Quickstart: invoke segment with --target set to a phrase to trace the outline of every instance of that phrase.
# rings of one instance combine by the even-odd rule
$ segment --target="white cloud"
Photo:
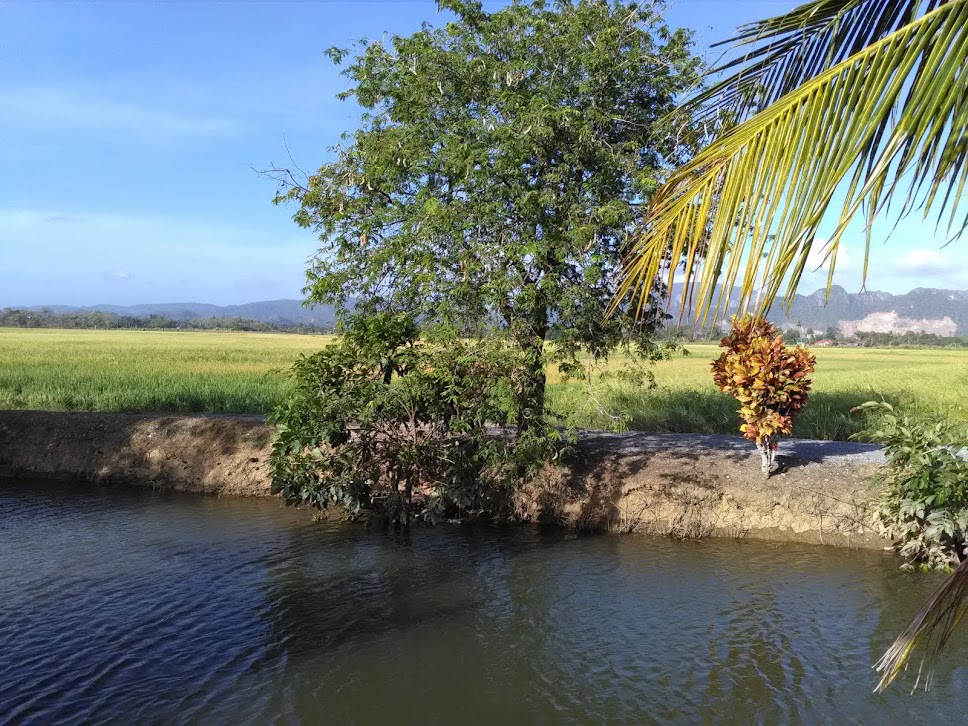
[[[945,257],[939,250],[915,249],[902,256],[895,265],[895,269],[904,273],[936,275],[948,275],[951,271],[951,260]]]
[[[806,272],[822,272],[826,274],[829,270],[830,264],[828,244],[828,240],[821,238],[815,238],[808,257]],[[855,269],[853,256],[848,246],[842,243],[838,247],[835,264],[835,271],[846,272]]]
[[[883,270],[884,274],[904,283],[910,288],[919,287],[932,287],[958,289],[968,288],[968,245],[956,242],[941,248],[913,248],[893,256],[883,255],[883,260],[879,266]]]

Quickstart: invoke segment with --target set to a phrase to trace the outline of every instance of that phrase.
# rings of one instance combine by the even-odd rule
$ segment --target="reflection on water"
[[[350,525],[311,522],[308,515],[269,501],[244,501],[159,493],[0,482],[0,722],[106,721],[225,722],[291,720],[377,722],[671,722],[960,721],[967,688],[960,642],[954,643],[930,693],[909,696],[904,683],[884,696],[871,694],[876,679],[869,667],[937,582],[938,577],[899,572],[896,561],[880,554],[815,547],[726,541],[680,542],[631,536],[583,537],[561,531],[444,527],[397,536]]]

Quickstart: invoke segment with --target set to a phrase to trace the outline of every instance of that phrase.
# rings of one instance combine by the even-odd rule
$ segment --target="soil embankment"
[[[96,413],[69,413],[34,411],[0,411],[0,476],[45,478],[116,485],[133,485],[217,494],[248,496],[270,496],[270,484],[265,462],[273,439],[271,430],[260,416],[170,416],[147,414]]]
[[[752,444],[743,438],[717,435],[615,434],[588,432],[583,438],[576,462],[556,470],[544,481],[532,484],[519,497],[519,517],[541,521],[559,521],[582,528],[641,532],[682,537],[725,536],[880,548],[889,545],[870,525],[870,509],[879,494],[870,479],[884,459],[879,447],[873,445],[791,439],[781,442],[778,459],[781,469],[765,481],[759,470],[759,456]]]
[[[612,434],[589,432],[583,436],[574,462],[554,469],[516,495],[516,515],[523,520],[560,524],[588,530],[606,529],[690,537],[725,536],[871,547],[886,546],[868,525],[870,506],[878,494],[869,481],[883,457],[872,445],[793,440],[780,443],[781,471],[765,482],[759,474],[759,458],[753,446],[739,437],[690,435]],[[0,415],[0,475],[167,488],[223,495],[269,496],[270,485],[266,462],[273,433],[260,416],[167,416],[163,415],[2,411]]]

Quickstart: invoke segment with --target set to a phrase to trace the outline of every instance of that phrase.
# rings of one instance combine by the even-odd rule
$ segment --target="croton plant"
[[[811,383],[809,376],[815,368],[815,357],[806,347],[787,347],[773,324],[762,318],[747,316],[734,319],[730,334],[721,340],[720,346],[726,349],[712,364],[713,377],[720,390],[733,396],[741,405],[739,412],[743,422],[740,428],[745,437],[756,443],[761,455],[762,471],[767,478],[777,467],[775,460],[778,439],[780,435],[792,433],[793,419],[806,404]]]

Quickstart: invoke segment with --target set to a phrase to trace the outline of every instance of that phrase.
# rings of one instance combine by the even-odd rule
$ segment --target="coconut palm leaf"
[[[966,560],[941,584],[903,632],[875,665],[876,670],[883,674],[876,690],[883,691],[905,669],[912,654],[920,646],[924,646],[925,652],[919,668],[918,678],[914,685],[915,690],[923,677],[925,690],[930,687],[933,667],[938,654],[951,635],[954,629],[968,611],[968,560]]]
[[[864,268],[866,278],[870,221],[895,198],[898,217],[917,209],[946,221],[952,240],[966,228],[968,218],[957,219],[958,201],[968,176],[968,141],[964,132],[968,118],[968,0],[931,3],[929,12],[903,23],[919,3],[816,0],[786,16],[749,27],[748,34],[774,32],[775,49],[756,51],[751,78],[774,89],[760,94],[760,100],[780,96],[767,107],[728,129],[668,179],[655,195],[640,228],[632,235],[619,298],[662,277],[670,289],[680,271],[687,291],[681,304],[694,297],[697,319],[719,318],[725,314],[730,292],[739,281],[740,312],[747,312],[756,293],[755,312],[765,312],[786,282],[785,300],[791,303],[820,225],[837,191],[844,192],[844,201],[823,253],[830,287],[840,243],[848,222],[863,212],[868,221]],[[712,102],[734,103],[733,114],[758,106],[760,101],[745,101],[747,82],[741,72],[730,84],[714,86],[707,95]],[[878,35],[883,36],[801,83],[802,79],[839,56],[832,44],[846,37],[853,48]],[[828,40],[812,47],[807,31],[819,27]],[[864,22],[875,28],[851,32],[846,25]],[[797,31],[802,40],[799,50],[791,43]],[[815,26],[795,25],[814,18]]]
[[[838,63],[856,54],[915,19],[951,0],[812,0],[782,15],[740,26],[735,36],[712,46],[750,47],[745,53],[709,71],[710,77],[735,70],[733,74],[720,80],[689,102],[689,106],[706,119],[727,109],[742,119],[767,106]]]

